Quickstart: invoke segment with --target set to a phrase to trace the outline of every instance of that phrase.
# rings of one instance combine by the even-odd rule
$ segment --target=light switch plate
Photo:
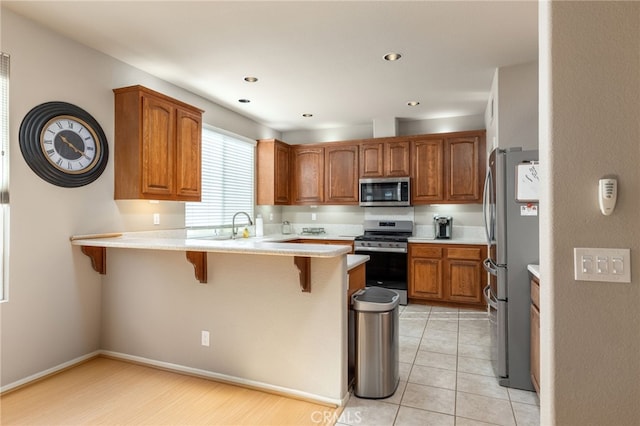
[[[579,281],[617,282],[626,283],[631,283],[631,277],[630,249],[592,248],[574,248],[574,280]]]

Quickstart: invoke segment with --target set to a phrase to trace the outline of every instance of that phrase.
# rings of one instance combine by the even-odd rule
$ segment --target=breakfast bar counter
[[[71,236],[72,245],[100,247],[184,251],[196,251],[226,253],[257,254],[288,256],[323,257],[333,257],[345,254],[350,251],[348,247],[344,246],[320,244],[301,244],[286,242],[296,238],[289,236],[261,237],[238,238],[232,239],[227,236],[190,236],[187,230],[175,230],[171,231],[158,231],[98,234]]]
[[[207,235],[190,235],[189,230],[179,230],[101,234],[73,236],[70,239],[73,245],[81,246],[84,254],[91,258],[93,268],[101,274],[106,274],[106,248],[114,248],[184,251],[188,260],[194,266],[196,277],[202,284],[207,282],[207,253],[229,253],[286,256],[291,256],[300,272],[300,285],[304,291],[309,291],[310,261],[311,257],[336,257],[344,255],[351,250],[346,246],[319,244],[301,244],[286,242],[292,238],[280,236],[274,237],[231,238],[227,236]]]
[[[343,405],[347,399],[347,297],[349,268],[367,261],[367,257],[350,255],[348,245],[292,243],[296,235],[231,240],[216,236],[191,235],[185,230],[82,235],[71,238],[77,268],[89,268],[89,263],[83,253],[90,256],[92,264],[102,262],[101,288],[102,294],[102,328],[101,352],[109,356],[133,361],[331,405]]]

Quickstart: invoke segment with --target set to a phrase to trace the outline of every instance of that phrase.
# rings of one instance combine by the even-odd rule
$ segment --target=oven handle
[[[356,247],[354,250],[356,255],[360,252],[369,252],[390,253],[407,253],[407,249],[405,248],[393,248],[373,247]]]

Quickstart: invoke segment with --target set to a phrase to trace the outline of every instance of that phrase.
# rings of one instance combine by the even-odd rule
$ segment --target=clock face
[[[52,119],[44,125],[40,138],[40,147],[46,158],[54,167],[66,173],[77,174],[86,172],[96,166],[100,151],[100,146],[96,143],[97,137],[92,128],[80,119],[69,116],[60,116]]]
[[[65,102],[48,102],[37,106],[27,113],[20,126],[19,138],[20,148],[26,163],[42,179],[52,184],[63,187],[78,187],[86,185],[97,179],[105,169],[108,159],[108,144],[102,128],[90,114],[81,108]]]

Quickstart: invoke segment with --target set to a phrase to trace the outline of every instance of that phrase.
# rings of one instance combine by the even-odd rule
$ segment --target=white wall
[[[406,136],[424,134],[453,132],[458,131],[476,130],[485,128],[484,118],[481,114],[471,116],[449,117],[444,118],[421,120],[397,120],[397,136]],[[287,131],[282,133],[282,140],[287,143],[292,144],[319,143],[326,142],[352,140],[373,138],[375,133],[374,128],[376,124],[372,121],[371,123],[350,127],[323,129]]]
[[[347,392],[347,376],[346,257],[311,258],[311,292],[302,293],[299,284],[299,273],[291,256],[278,256],[212,253],[208,254],[208,283],[202,284],[195,280],[192,265],[186,261],[184,252],[118,249],[107,249],[109,273],[103,279],[103,302],[102,349],[116,353],[187,367],[226,376],[230,379],[255,385],[272,385],[280,390],[334,404],[341,403]],[[210,331],[210,347],[200,346],[201,330]]]
[[[487,148],[489,152],[496,147],[504,148],[521,147],[525,150],[538,148],[538,61],[498,68],[493,79],[490,97],[487,106],[484,119],[487,131]],[[491,113],[493,109],[493,117]]]
[[[10,98],[10,153],[11,205],[9,283],[9,301],[1,305],[2,335],[1,347],[2,369],[1,382],[3,386],[94,351],[100,347],[101,277],[91,269],[89,259],[70,245],[68,236],[112,230],[139,230],[151,224],[152,208],[164,212],[162,228],[184,227],[182,203],[163,203],[154,206],[142,201],[117,202],[113,201],[113,88],[136,84],[143,84],[206,110],[203,121],[252,138],[279,137],[278,133],[104,55],[49,31],[3,8],[1,22],[1,50],[11,55]],[[23,117],[32,108],[41,103],[55,100],[73,103],[90,112],[101,125],[109,141],[111,158],[103,175],[90,185],[73,189],[61,188],[44,182],[31,171],[21,155],[18,142],[18,130]]]
[[[541,225],[541,425],[640,425],[640,235],[640,52],[640,2],[540,2],[540,133],[541,169],[546,182],[540,203]],[[624,284],[573,281],[573,247],[631,248],[632,283]],[[619,196],[616,210],[610,217],[600,214],[597,203],[597,180],[607,174],[615,174],[619,180]]]

